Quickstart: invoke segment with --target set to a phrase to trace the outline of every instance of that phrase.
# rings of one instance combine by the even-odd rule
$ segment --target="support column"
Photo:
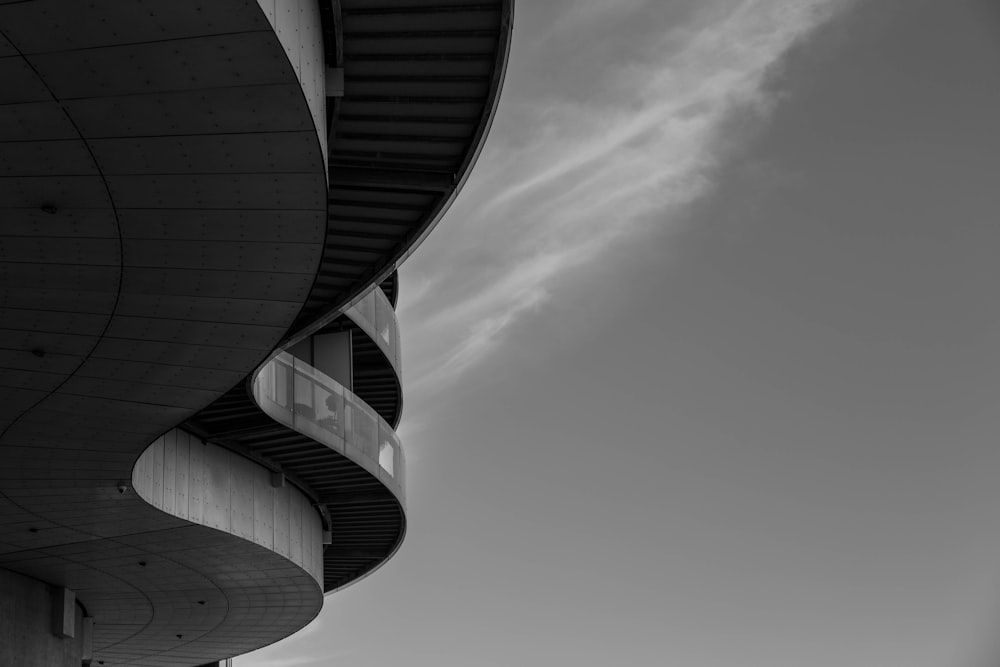
[[[84,621],[82,612],[71,591],[16,573],[0,569],[0,665],[43,665],[55,667],[80,667],[84,658]]]

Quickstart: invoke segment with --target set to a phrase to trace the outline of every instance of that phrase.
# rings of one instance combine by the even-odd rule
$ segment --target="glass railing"
[[[373,339],[389,360],[398,377],[401,369],[401,360],[400,339],[397,319],[391,303],[380,288],[375,287],[353,306],[345,311],[346,315]]]
[[[342,454],[364,468],[394,492],[401,502],[404,497],[404,460],[400,441],[391,427],[367,404],[330,377],[287,352],[282,352],[265,365],[254,380],[253,389],[255,400],[270,417]]]

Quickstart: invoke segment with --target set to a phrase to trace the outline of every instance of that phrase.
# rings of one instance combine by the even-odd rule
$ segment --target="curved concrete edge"
[[[360,328],[377,346],[396,375],[397,381],[401,381],[402,360],[398,319],[390,301],[381,289],[376,286],[354,305],[343,313]]]
[[[333,379],[283,351],[256,373],[249,394],[260,409],[272,419],[313,442],[318,450],[326,449],[331,455],[343,457],[366,472],[373,482],[385,489],[397,507],[399,520],[398,530],[389,549],[376,562],[343,583],[327,588],[325,595],[337,592],[361,581],[382,567],[397,553],[403,542],[407,529],[405,502],[405,455],[400,442],[393,429],[370,408]],[[308,390],[314,405],[324,405],[315,401],[325,395],[339,396],[343,401],[342,413],[335,408],[320,412],[300,409],[306,406],[295,398],[296,383],[294,377],[288,377],[289,371],[318,384]],[[364,437],[361,443],[356,436],[357,412],[349,422],[347,406],[353,401],[367,421],[376,425],[378,436],[373,445],[372,437]],[[392,442],[392,459],[386,457],[388,442]],[[285,380],[279,379],[283,368],[286,375]],[[301,391],[306,383],[300,382],[297,387]],[[328,512],[335,508],[327,503]],[[336,546],[337,536],[334,532],[333,541]]]
[[[378,273],[375,283],[379,283],[399,268],[433,230],[450,208],[461,191],[469,177],[484,147],[493,123],[499,103],[508,65],[514,20],[514,0],[502,0],[501,15],[500,42],[489,93],[482,120],[476,130],[473,146],[457,173],[457,183],[449,196],[444,199],[436,210],[432,212],[424,229],[412,239],[405,251],[388,266]]]
[[[397,538],[392,547],[380,561],[361,574],[350,581],[338,586],[324,590],[324,596],[328,596],[343,590],[356,584],[367,578],[379,570],[384,566],[394,557],[401,547],[405,539],[408,523],[406,516],[405,507],[400,500],[400,512],[402,516],[402,520]]]
[[[36,2],[6,6],[3,32],[16,31],[26,83],[9,88],[1,116],[11,121],[3,134],[8,146],[51,149],[32,161],[11,150],[2,184],[6,229],[38,252],[18,257],[40,267],[61,302],[44,309],[30,293],[32,274],[22,271],[12,286],[21,312],[40,312],[51,327],[57,311],[76,337],[86,321],[89,348],[67,359],[66,340],[45,342],[46,356],[25,354],[34,366],[3,434],[0,506],[12,531],[1,535],[3,568],[75,588],[95,617],[98,656],[108,664],[189,665],[266,645],[296,631],[316,615],[323,599],[315,576],[265,547],[169,516],[129,493],[119,495],[113,488],[148,442],[251,370],[292,321],[298,277],[279,289],[256,280],[261,265],[273,267],[275,277],[311,264],[280,253],[311,242],[301,237],[291,244],[287,226],[251,222],[251,217],[307,214],[306,227],[323,226],[326,170],[316,157],[327,145],[307,132],[311,114],[317,133],[326,129],[315,107],[304,109],[309,93],[280,65],[291,41],[270,36],[256,5],[235,0],[207,4],[186,0],[151,3],[134,12],[124,4],[100,0],[96,3]],[[255,329],[259,339],[240,350],[243,334],[224,337],[233,356],[205,343],[207,329]],[[275,316],[262,324],[244,306],[248,291],[254,302],[273,299]],[[97,256],[108,266],[80,297],[80,274]],[[24,324],[5,313],[8,328],[51,339],[47,328]],[[34,371],[59,361],[62,384],[31,385],[53,374]],[[272,262],[240,252],[275,245]],[[270,64],[260,68],[243,59],[249,54],[265,57]],[[228,61],[198,57],[230,49]],[[189,260],[200,252],[206,265],[193,267]],[[95,253],[92,235],[108,239]],[[191,72],[202,82],[185,89]],[[189,385],[168,374],[186,373]],[[107,305],[93,314],[92,303]]]
[[[501,11],[500,40],[487,99],[481,121],[476,129],[472,146],[461,166],[457,171],[455,185],[450,192],[428,216],[422,228],[407,240],[406,247],[391,257],[362,284],[356,286],[353,292],[307,324],[299,327],[279,344],[280,349],[287,349],[321,330],[350,308],[365,298],[370,286],[379,284],[400,268],[402,264],[420,245],[436,226],[451,207],[471,173],[482,151],[494,121],[506,76],[513,34],[514,14],[514,0],[502,0]]]
[[[375,345],[392,372],[392,377],[395,383],[396,399],[395,418],[389,426],[395,430],[402,416],[404,396],[402,386],[402,347],[398,320],[394,304],[379,286],[375,286],[361,301],[345,311],[344,315],[357,325],[360,329]]]
[[[149,504],[173,516],[230,534],[273,551],[306,571],[322,589],[323,583],[322,559],[323,533],[321,518],[306,495],[267,468],[232,451],[206,442],[180,429],[173,429],[152,443],[137,460],[133,469],[132,482],[135,492]]]
[[[72,591],[22,575],[0,569],[0,665],[42,665],[54,667],[79,667],[82,662],[92,657],[93,631],[93,619],[86,618]]]
[[[256,0],[279,40],[298,79],[310,111],[322,152],[324,165],[328,165],[328,149],[326,113],[326,65],[320,4],[320,0]]]

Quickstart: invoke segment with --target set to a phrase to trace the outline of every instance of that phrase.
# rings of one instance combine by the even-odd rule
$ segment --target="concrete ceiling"
[[[381,2],[339,2],[345,96],[335,104],[328,170],[315,60],[294,49],[294,41],[320,34],[305,16],[316,10],[307,0],[146,1],[142,2],[40,0],[0,5],[0,287],[0,566],[73,588],[95,622],[97,664],[188,665],[245,651],[288,635],[318,613],[322,593],[310,575],[266,548],[164,514],[118,487],[145,446],[176,425],[223,405],[277,345],[328,323],[372,281],[388,275],[440,218],[475,161],[495,109],[510,41],[511,1],[413,0],[400,9]],[[368,482],[365,471],[344,458],[315,473],[335,525],[377,519],[384,546],[327,550],[323,567],[338,587],[370,572],[397,547],[404,528],[398,503],[377,493],[343,494],[344,487]]]
[[[269,550],[172,517],[117,489],[146,445],[244,379],[284,335],[309,292],[322,252],[326,226],[326,169],[313,119],[285,51],[257,3],[240,1],[129,3],[42,0],[0,8],[0,272],[0,566],[72,588],[95,621],[96,656],[108,664],[183,665],[241,652],[285,636],[310,620],[321,606],[321,591],[309,574]]]

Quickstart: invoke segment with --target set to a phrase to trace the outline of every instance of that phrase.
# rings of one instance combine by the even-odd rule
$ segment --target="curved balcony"
[[[343,313],[349,318],[377,345],[396,373],[398,378],[401,374],[401,352],[398,320],[392,304],[381,288],[374,287]]]
[[[404,500],[404,464],[401,444],[393,429],[367,404],[330,377],[303,361],[285,352],[275,356],[256,376],[253,383],[253,396],[263,411],[276,421],[299,433],[306,435],[361,467],[389,489],[403,506]]]
[[[500,95],[510,50],[514,0],[451,0],[444,6],[437,0],[409,0],[404,3],[372,3],[365,0],[339,0],[335,3],[336,49],[327,55],[330,66],[343,70],[343,95],[331,101],[332,132],[329,144],[329,217],[325,252],[314,285],[286,343],[291,344],[323,328],[342,314],[343,307],[367,288],[389,277],[423,240],[449,208],[471,172],[490,129]]]
[[[372,408],[394,428],[399,422],[402,410],[401,356],[398,322],[391,302],[380,287],[374,287],[341,316],[319,331],[317,335],[341,332],[351,332],[351,390]]]
[[[235,536],[269,550],[292,562],[315,580],[317,587],[322,588],[322,537],[321,516],[313,508],[313,502],[304,491],[282,479],[277,482],[272,470],[235,452],[204,441],[179,429],[173,429],[153,442],[136,461],[132,475],[132,484],[136,493],[149,504],[175,517]]]
[[[320,7],[324,17],[326,65],[343,75],[343,91],[327,98],[330,132],[325,246],[306,300],[276,349],[287,350],[321,331],[337,331],[357,324],[343,313],[374,285],[389,278],[397,266],[426,236],[450,205],[474,165],[496,110],[511,42],[513,0],[457,0],[444,8],[434,0],[409,0],[403,4],[376,5],[358,0],[340,0]],[[395,550],[405,525],[399,500],[377,477],[345,456],[262,412],[250,393],[259,371],[186,420],[182,426],[203,438],[264,459],[302,480],[328,507],[335,543],[324,552],[324,580],[327,590],[348,584],[370,571]],[[391,425],[398,423],[401,402],[398,334],[380,325],[378,312],[365,319],[363,307],[356,309],[371,326],[359,344],[370,347],[370,369],[355,365],[352,390]],[[348,535],[367,520],[371,522],[345,543],[337,540],[338,527]],[[363,351],[355,347],[354,360]]]
[[[343,391],[343,434],[314,401],[334,385],[313,374],[314,420],[306,412],[306,369],[274,362],[273,376],[288,378],[293,391],[284,413],[291,426],[262,412],[247,391],[268,354],[325,326],[370,285],[387,276],[434,225],[465,179],[492,120],[510,42],[511,0],[448,3],[420,0],[385,7],[363,2],[157,0],[137,11],[128,3],[43,0],[0,4],[8,85],[0,111],[0,206],[5,212],[0,254],[8,280],[0,288],[8,350],[2,361],[0,455],[0,567],[74,590],[93,618],[95,663],[189,665],[249,650],[291,634],[318,613],[322,593],[360,579],[392,554],[405,531],[402,452],[368,405]],[[123,486],[148,443],[180,426],[242,457],[283,473],[320,509],[321,528],[334,536],[322,555],[322,577],[314,576],[266,544],[267,530],[250,538],[239,504],[228,506],[229,530],[191,520],[176,512],[162,511]],[[382,327],[375,311],[373,341],[395,372],[399,369],[398,334]],[[324,43],[317,16],[342,10],[342,33]],[[327,67],[344,69],[343,97],[326,97]],[[340,109],[334,119],[324,109],[332,99]],[[163,490],[170,475],[165,447]]]
[[[283,2],[280,15],[272,2],[169,0],[138,3],[41,0],[0,4],[4,90],[0,113],[0,262],[0,315],[7,340],[0,367],[0,568],[73,590],[93,622],[94,665],[192,665],[256,648],[292,633],[313,618],[323,603],[317,578],[272,550],[156,509],[127,487],[135,463],[149,444],[223,395],[255,369],[287,333],[310,291],[325,245],[327,201],[324,76],[318,2]]]
[[[396,551],[405,532],[405,461],[400,441],[391,427],[369,406],[335,380],[293,355],[282,352],[262,367],[252,382],[253,399],[265,414],[291,431],[284,437],[277,437],[272,433],[267,442],[254,447],[254,452],[295,472],[316,495],[329,518],[330,544],[324,553],[325,590],[332,591],[353,582],[375,570]]]

